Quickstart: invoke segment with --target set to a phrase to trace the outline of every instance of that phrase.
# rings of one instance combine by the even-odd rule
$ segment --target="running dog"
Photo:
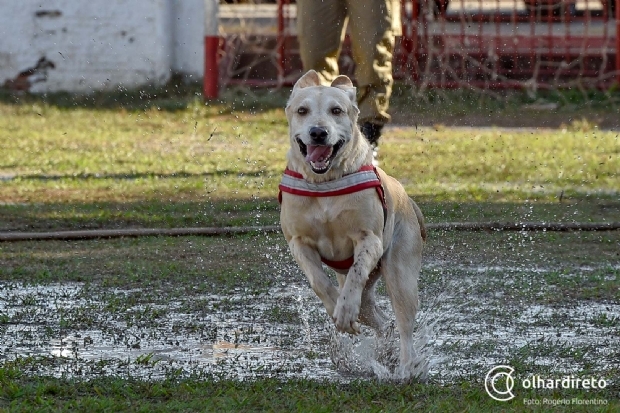
[[[287,154],[288,165],[280,184],[281,220],[282,230],[294,258],[309,280],[311,286],[324,305],[339,331],[357,335],[360,331],[360,323],[371,327],[379,334],[385,333],[389,320],[375,303],[375,284],[383,276],[395,315],[400,337],[400,364],[403,368],[412,362],[414,322],[419,304],[417,282],[421,265],[423,244],[426,238],[423,215],[417,205],[409,198],[401,184],[378,167],[373,167],[372,149],[357,126],[358,110],[356,102],[356,90],[348,76],[339,76],[328,86],[321,85],[318,73],[310,70],[295,84],[286,108],[290,137],[290,148]],[[336,271],[339,288],[332,284],[322,264]]]

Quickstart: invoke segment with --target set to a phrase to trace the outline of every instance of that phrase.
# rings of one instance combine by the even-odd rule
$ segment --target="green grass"
[[[199,237],[177,238],[159,237],[139,239],[98,240],[84,243],[53,242],[49,243],[0,243],[0,254],[3,264],[0,268],[0,280],[32,283],[85,282],[100,285],[106,288],[129,288],[148,287],[150,293],[167,291],[166,300],[184,295],[190,291],[194,293],[216,293],[220,291],[228,292],[248,283],[247,277],[256,272],[265,274],[272,266],[265,254],[257,255],[254,251],[256,245],[276,256],[288,251],[280,236],[249,235],[235,238],[219,238]],[[251,281],[255,290],[272,285],[274,279],[261,278]],[[176,283],[179,288],[170,288],[171,283]],[[143,296],[148,300],[151,296]]]
[[[387,172],[398,176],[409,192],[441,200],[492,201],[500,202],[529,199],[546,201],[557,200],[563,190],[567,196],[605,195],[607,191],[615,194],[619,191],[617,172],[620,168],[620,138],[618,132],[551,130],[535,131],[469,130],[441,129],[420,130],[400,129],[392,132],[381,150],[385,149],[385,168]]]
[[[154,90],[137,95],[130,92],[77,97],[59,94],[44,98],[5,96],[0,102],[0,177],[0,230],[31,230],[142,226],[216,226],[278,223],[278,208],[275,198],[288,144],[286,120],[283,113],[284,92],[268,95],[231,93],[222,100],[205,105],[189,91]],[[620,210],[617,195],[620,191],[620,139],[617,132],[603,131],[590,124],[572,123],[560,129],[520,130],[397,127],[386,132],[380,151],[381,167],[401,181],[411,196],[420,202],[430,222],[478,220],[566,220],[597,221],[614,220]],[[399,107],[397,98],[394,111],[404,110],[411,102]]]
[[[105,199],[146,199],[171,195],[195,199],[249,196],[263,196],[274,191],[284,164],[284,155],[288,146],[286,122],[282,110],[267,111],[260,114],[217,115],[197,101],[184,111],[168,112],[153,109],[137,112],[78,109],[69,110],[48,106],[0,106],[3,156],[0,170],[3,175],[17,177],[3,184],[3,195],[12,202],[43,202],[63,193],[64,200]],[[408,190],[416,195],[479,201],[491,200],[556,199],[563,189],[567,196],[613,192],[620,190],[616,174],[620,167],[620,139],[617,132],[561,130],[522,131],[398,128],[387,133],[380,152],[386,169],[401,179]]]
[[[81,411],[98,412],[117,411],[140,412],[222,411],[326,412],[345,411],[374,412],[398,412],[419,411],[436,412],[455,411],[478,412],[500,411],[511,412],[540,412],[549,411],[549,406],[531,406],[524,403],[524,399],[536,398],[536,393],[531,391],[507,403],[499,404],[488,397],[479,383],[464,382],[449,386],[438,386],[430,384],[397,384],[360,381],[344,384],[303,380],[265,380],[257,382],[246,382],[203,380],[169,380],[153,383],[136,380],[124,380],[109,378],[92,380],[87,382],[27,377],[12,369],[0,369],[0,406],[10,412],[53,411]],[[570,406],[562,411],[587,412],[615,412],[620,406],[610,390],[595,393],[574,394],[551,393],[548,399],[599,398],[609,400],[606,406]]]

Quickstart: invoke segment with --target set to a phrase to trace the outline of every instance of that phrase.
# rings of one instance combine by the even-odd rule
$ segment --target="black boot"
[[[379,142],[379,138],[381,137],[381,133],[383,126],[382,124],[378,124],[369,122],[364,122],[361,126],[361,131],[368,141],[373,147],[377,147]]]

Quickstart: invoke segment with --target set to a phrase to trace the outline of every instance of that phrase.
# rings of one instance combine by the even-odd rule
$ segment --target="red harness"
[[[286,192],[292,194],[300,196],[317,197],[329,197],[349,194],[361,191],[370,188],[375,188],[383,207],[384,215],[384,226],[387,219],[387,207],[384,190],[378,173],[375,167],[371,165],[367,165],[361,167],[357,172],[344,176],[336,180],[316,184],[307,182],[302,175],[287,168],[284,172],[282,180],[279,186],[279,192],[278,199],[281,204],[282,200],[282,192]],[[354,255],[349,258],[341,261],[333,261],[320,257],[323,263],[332,268],[339,270],[347,270],[353,265],[354,259]]]

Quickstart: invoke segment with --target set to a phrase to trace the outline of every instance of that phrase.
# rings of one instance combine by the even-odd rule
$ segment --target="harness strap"
[[[384,228],[387,221],[387,205],[385,197],[385,192],[377,169],[372,165],[366,165],[361,167],[359,171],[342,177],[336,180],[316,184],[307,182],[301,174],[286,168],[281,182],[279,186],[278,202],[282,204],[282,192],[285,192],[300,196],[319,197],[329,197],[350,194],[374,187],[381,202],[384,214]],[[326,265],[337,270],[347,270],[353,265],[354,259],[354,255],[347,259],[340,261],[333,261],[321,257],[321,261]],[[376,266],[381,266],[379,262]]]
[[[354,256],[352,256],[347,259],[339,261],[334,261],[321,257],[321,261],[326,265],[334,269],[339,270],[349,270],[353,264],[354,262]]]

